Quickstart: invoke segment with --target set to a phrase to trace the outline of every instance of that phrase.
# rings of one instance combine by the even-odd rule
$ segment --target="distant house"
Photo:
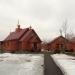
[[[32,52],[37,52],[41,51],[41,41],[39,37],[34,30],[34,29],[31,28],[31,27],[23,29],[19,27],[21,26],[18,24],[18,28],[17,26],[16,31],[10,33],[3,42],[3,48],[4,52],[9,52],[13,53],[18,52],[23,52],[27,51]]]
[[[75,43],[69,40],[62,36],[60,36],[56,38],[52,41],[48,43],[48,50],[50,51],[61,52],[65,51],[70,52],[75,51]]]

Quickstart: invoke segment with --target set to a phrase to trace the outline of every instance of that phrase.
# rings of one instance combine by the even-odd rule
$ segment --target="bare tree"
[[[66,41],[67,36],[67,32],[69,25],[67,19],[63,22],[63,25],[61,26],[60,33],[61,37],[64,33],[65,41],[62,42],[61,46],[63,45],[63,49],[62,46],[61,48],[62,52],[65,52],[66,48],[67,39]]]
[[[75,36],[72,29],[70,28],[69,32],[67,33],[66,38],[70,40],[74,37],[75,37]]]
[[[69,27],[67,19],[63,22],[62,28],[61,26],[61,30],[65,37],[66,38],[68,27]]]
[[[61,37],[62,35],[62,29],[59,30]]]
[[[62,28],[61,26],[60,33],[61,35],[64,34],[65,40],[64,42],[63,40],[64,48],[63,53],[66,49],[67,51],[66,43],[67,45],[67,40],[65,39],[67,39],[71,40],[74,36],[73,30],[71,28],[69,24],[67,18],[63,23]]]
[[[67,40],[67,38],[71,38],[75,36],[74,35],[73,31],[70,26],[67,19],[63,22],[62,28],[61,26],[60,33],[61,35],[64,34],[64,36]]]

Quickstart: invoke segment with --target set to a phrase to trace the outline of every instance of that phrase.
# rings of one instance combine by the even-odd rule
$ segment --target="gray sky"
[[[0,40],[3,40],[10,32],[10,28],[12,32],[13,31],[14,31],[17,25],[17,23],[18,19],[19,19],[21,27],[24,28],[29,27],[31,25],[35,30],[42,40],[50,40],[55,37],[59,35],[60,35],[59,30],[61,27],[66,17],[68,20],[68,24],[69,26],[67,27],[71,28],[72,31],[75,32],[74,29],[75,31],[74,27],[75,29],[75,0],[0,0]]]

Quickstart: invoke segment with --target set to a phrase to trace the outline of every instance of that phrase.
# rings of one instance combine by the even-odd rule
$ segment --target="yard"
[[[44,64],[44,54],[16,54],[6,53],[2,53],[4,54],[0,54],[0,75],[44,75],[44,68],[46,67],[43,67],[47,64]],[[75,57],[64,54],[50,54],[48,52],[48,56],[49,55],[53,58],[54,61],[64,74],[65,75],[75,75]],[[51,61],[51,59],[49,58],[47,59]],[[51,65],[51,62],[50,63]]]
[[[43,59],[44,61],[43,56],[42,54],[17,54],[3,53],[5,54],[0,54],[0,75],[43,75],[43,66],[42,65],[44,64]]]

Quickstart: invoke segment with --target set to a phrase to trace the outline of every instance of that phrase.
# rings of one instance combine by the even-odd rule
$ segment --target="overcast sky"
[[[50,40],[55,37],[60,35],[59,31],[65,20],[66,18],[68,21],[68,25],[69,29],[71,29],[74,33],[75,31],[75,0],[0,0],[0,40],[3,40],[10,32],[11,31],[9,30],[14,31],[17,25],[17,23],[18,19],[19,19],[21,27],[24,28],[29,27],[31,25],[34,30],[35,28],[35,30],[42,40]]]

